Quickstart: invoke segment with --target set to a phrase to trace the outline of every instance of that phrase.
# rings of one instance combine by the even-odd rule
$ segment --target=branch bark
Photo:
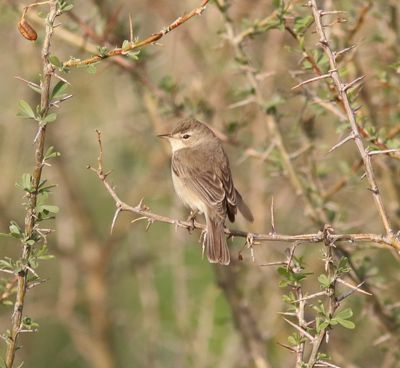
[[[164,36],[190,19],[203,13],[209,1],[210,0],[203,0],[200,6],[196,8],[184,15],[178,18],[173,22],[169,25],[160,31],[151,35],[143,40],[139,41],[130,40],[127,45],[122,46],[124,47],[116,48],[102,55],[95,55],[86,59],[82,60],[76,59],[71,59],[63,63],[63,68],[69,68],[83,66],[93,64],[101,61],[105,59],[117,56],[124,55],[128,54],[128,53],[141,48],[150,44],[154,44],[156,42]]]
[[[343,104],[354,136],[354,140],[363,162],[370,187],[378,212],[388,237],[395,237],[392,229],[385,209],[383,203],[375,176],[370,157],[362,140],[356,119],[355,113],[351,106],[349,98],[347,94],[348,86],[352,85],[350,83],[346,85],[343,81],[339,73],[334,52],[332,50],[326,35],[322,22],[322,12],[318,7],[316,0],[310,0],[308,4],[311,8],[315,22],[317,33],[319,37],[319,42],[329,60],[330,66],[330,73],[337,93]]]
[[[12,319],[12,325],[8,341],[6,355],[6,367],[12,368],[14,363],[15,355],[17,348],[17,341],[22,325],[22,319],[27,287],[27,281],[29,270],[29,259],[31,252],[31,246],[27,243],[32,237],[35,231],[35,227],[37,222],[37,218],[35,213],[36,209],[38,193],[38,188],[41,181],[46,133],[46,125],[39,125],[34,156],[35,163],[32,175],[32,187],[35,189],[28,196],[28,204],[25,219],[25,236],[21,258],[22,268],[18,273],[17,278],[17,286],[16,299]],[[42,79],[40,108],[42,118],[47,115],[50,105],[50,85],[53,72],[53,67],[49,60],[50,49],[54,26],[54,21],[58,14],[58,5],[56,1],[50,2],[50,9],[46,21],[46,31],[41,53],[42,63]]]

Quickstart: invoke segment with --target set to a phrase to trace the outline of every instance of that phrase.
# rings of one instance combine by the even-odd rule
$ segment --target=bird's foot
[[[191,233],[195,228],[195,220],[197,213],[198,215],[198,210],[192,210],[190,213],[190,214],[186,221],[191,223],[191,224],[188,228],[189,233]]]

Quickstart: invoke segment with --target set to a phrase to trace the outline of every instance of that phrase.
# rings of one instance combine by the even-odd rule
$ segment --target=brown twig
[[[101,136],[101,132],[97,130],[97,137],[99,148],[98,165],[96,169],[88,164],[87,168],[93,171],[103,183],[106,189],[113,199],[116,206],[116,213],[126,212],[130,212],[143,217],[147,221],[152,223],[157,222],[167,223],[182,228],[189,229],[193,228],[203,230],[205,229],[205,225],[201,223],[181,220],[153,213],[142,201],[136,206],[132,206],[121,200],[107,179],[111,171],[105,172],[103,166],[103,150]],[[247,239],[251,236],[253,242],[287,242],[291,243],[295,242],[318,243],[323,242],[325,238],[324,234],[321,230],[316,233],[295,235],[287,235],[275,233],[271,233],[267,234],[250,232],[226,228],[225,232],[228,236],[235,237],[239,237]],[[366,233],[354,233],[350,234],[334,234],[329,239],[334,242],[341,241],[345,241],[349,243],[362,242],[369,242],[381,247],[400,249],[400,241],[394,237],[376,234]],[[112,223],[115,225],[116,218]]]
[[[12,319],[12,325],[7,342],[6,363],[7,368],[12,368],[14,363],[15,353],[17,349],[17,339],[22,327],[22,317],[27,287],[27,281],[29,270],[29,259],[31,252],[31,246],[24,241],[21,259],[22,268],[18,273],[18,277],[16,297]],[[35,164],[32,176],[32,185],[33,191],[28,194],[28,204],[25,219],[25,238],[29,240],[32,236],[37,222],[36,209],[38,193],[38,188],[41,181],[46,133],[46,125],[40,124],[38,129],[35,152]],[[51,41],[53,33],[55,18],[59,15],[57,0],[50,2],[50,9],[46,21],[46,31],[41,53],[43,69],[42,74],[40,110],[42,118],[47,115],[50,105],[50,84],[53,71],[53,67],[49,60]]]
[[[122,56],[128,54],[128,53],[141,48],[149,44],[153,44],[164,36],[190,19],[196,16],[201,15],[206,8],[209,0],[203,0],[200,6],[194,9],[182,16],[178,18],[173,22],[169,25],[160,31],[151,35],[143,40],[140,41],[128,42],[126,46],[114,49],[101,55],[95,55],[83,60],[71,59],[63,63],[63,68],[69,68],[76,67],[93,64],[106,59],[117,56]]]

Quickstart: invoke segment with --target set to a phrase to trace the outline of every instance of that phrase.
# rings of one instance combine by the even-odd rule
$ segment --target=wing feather
[[[204,164],[206,158],[199,156],[199,152],[191,152],[190,157],[190,162],[188,162],[188,155],[183,152],[178,151],[173,155],[172,164],[172,169],[177,176],[192,190],[196,192],[206,204],[210,208],[220,217],[224,219],[227,213],[229,218],[233,222],[236,212],[236,192],[233,183],[227,159],[225,155],[223,164],[219,168],[214,165]]]

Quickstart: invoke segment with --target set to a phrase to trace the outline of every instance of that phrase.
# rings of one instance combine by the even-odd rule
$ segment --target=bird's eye
[[[185,134],[181,137],[186,140],[186,139],[190,138],[190,135],[189,134]]]

